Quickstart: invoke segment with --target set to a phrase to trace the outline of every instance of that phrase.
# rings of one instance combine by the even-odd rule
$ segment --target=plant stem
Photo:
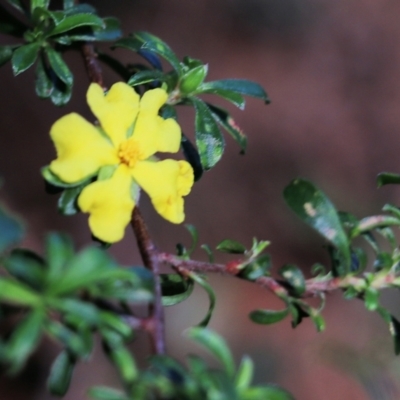
[[[157,354],[165,354],[164,312],[162,301],[162,297],[160,275],[160,267],[159,256],[156,248],[150,237],[147,227],[138,207],[136,206],[132,215],[131,225],[135,234],[139,250],[144,263],[147,268],[153,272],[154,278],[154,294],[155,298],[150,310],[150,315],[152,324],[148,325],[151,334],[154,351]]]

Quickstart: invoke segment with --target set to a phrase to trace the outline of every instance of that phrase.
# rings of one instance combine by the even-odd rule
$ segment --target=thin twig
[[[157,250],[149,234],[147,227],[137,205],[133,211],[131,223],[137,242],[141,256],[146,267],[153,272],[154,278],[154,294],[155,298],[150,311],[151,315],[152,324],[148,323],[148,327],[152,335],[154,350],[156,354],[165,354],[164,312],[162,301],[162,297],[160,275],[160,264]]]
[[[102,71],[100,65],[98,61],[96,52],[95,52],[93,44],[85,42],[82,46],[82,53],[85,63],[88,75],[91,82],[96,83],[103,87],[103,78]]]

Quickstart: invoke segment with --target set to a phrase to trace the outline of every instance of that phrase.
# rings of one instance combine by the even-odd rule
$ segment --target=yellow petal
[[[78,205],[83,212],[90,214],[89,221],[90,228],[94,236],[107,243],[113,243],[119,241],[123,238],[126,226],[130,223],[134,202],[131,197],[131,191],[132,179],[128,167],[124,165],[120,165],[110,179],[95,182],[85,187],[78,199]]]
[[[96,173],[101,166],[115,164],[119,162],[116,152],[111,143],[98,132],[97,128],[76,113],[71,113],[61,118],[54,123],[49,134],[55,145],[57,153],[57,159],[50,163],[50,170],[66,183],[72,183],[77,182],[91,175]]]
[[[139,96],[132,87],[122,82],[118,82],[112,86],[105,96],[100,85],[93,83],[90,86],[87,93],[87,101],[93,113],[99,121],[102,127],[116,147],[127,137],[127,132],[135,120],[139,109]]]
[[[140,111],[135,126],[133,137],[140,144],[140,148],[143,155],[143,160],[158,152],[169,152],[174,153],[179,150],[181,138],[181,129],[177,122],[171,118],[165,120],[158,115],[159,110],[167,99],[168,95],[163,89],[157,88],[146,92],[140,101]]]
[[[169,221],[175,223],[181,223],[185,219],[183,196],[187,195],[190,191],[194,181],[194,177],[192,167],[185,161],[166,160],[158,162],[144,161],[138,162],[132,170],[131,168],[132,175],[139,185],[146,191],[150,198],[153,205],[159,214]]]

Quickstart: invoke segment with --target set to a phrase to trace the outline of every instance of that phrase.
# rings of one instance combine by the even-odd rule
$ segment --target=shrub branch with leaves
[[[294,328],[305,318],[311,318],[319,332],[326,328],[322,313],[328,293],[339,290],[348,299],[361,299],[368,310],[378,312],[387,323],[395,342],[395,353],[400,353],[400,323],[379,303],[379,295],[386,288],[400,288],[400,250],[393,228],[400,225],[400,209],[390,203],[383,207],[383,214],[358,219],[349,213],[339,212],[325,194],[308,181],[296,178],[284,189],[284,199],[291,210],[324,238],[331,266],[315,265],[311,268],[312,278],[306,279],[297,265],[287,264],[279,268],[279,276],[273,276],[271,256],[265,252],[270,242],[254,239],[250,249],[233,240],[224,240],[216,247],[217,251],[234,254],[234,259],[226,264],[215,263],[211,247],[202,244],[207,262],[190,258],[198,245],[198,233],[193,225],[185,225],[192,238],[190,249],[178,244],[176,254],[165,253],[155,246],[139,208],[141,189],[148,193],[157,212],[172,223],[181,223],[184,219],[183,196],[188,195],[194,182],[218,163],[224,152],[223,130],[239,144],[242,153],[246,150],[247,138],[228,111],[202,99],[202,94],[215,94],[243,110],[245,103],[244,96],[252,96],[269,104],[268,94],[256,83],[239,78],[206,82],[208,65],[188,56],[180,60],[166,43],[148,32],[135,32],[124,38],[117,18],[99,16],[94,7],[71,0],[63,0],[63,10],[54,10],[50,0],[5,0],[0,6],[0,33],[18,38],[20,43],[0,46],[0,65],[10,65],[15,76],[35,66],[35,89],[38,96],[60,106],[70,102],[74,78],[62,54],[72,49],[82,53],[90,83],[87,100],[99,123],[93,125],[74,112],[58,120],[50,130],[58,157],[41,171],[50,192],[59,193],[58,210],[68,217],[82,211],[89,213],[89,227],[95,239],[101,243],[76,252],[70,238],[60,233],[50,233],[46,238],[44,255],[17,246],[25,234],[21,222],[2,207],[0,211],[0,250],[1,254],[0,307],[2,321],[16,321],[10,333],[0,339],[0,360],[11,375],[20,372],[44,335],[58,342],[63,349],[54,362],[47,382],[50,392],[61,397],[68,391],[75,364],[91,357],[95,335],[101,338],[104,351],[120,375],[123,390],[106,387],[87,388],[91,398],[101,400],[157,399],[202,399],[283,400],[293,398],[288,392],[272,384],[252,386],[253,362],[245,355],[237,368],[223,338],[206,327],[212,316],[216,300],[214,290],[207,281],[206,274],[215,273],[233,276],[260,286],[282,300],[281,310],[257,309],[248,315],[253,322],[266,325],[276,323],[290,316]],[[165,353],[164,308],[182,302],[190,296],[196,283],[209,297],[209,309],[198,325],[186,331],[186,336],[208,350],[220,363],[220,369],[211,368],[198,356],[189,356],[184,366]],[[144,267],[121,267],[105,251],[113,243],[122,239],[129,224],[133,228]],[[149,333],[153,346],[147,369],[137,368],[133,352],[127,347],[139,330]],[[180,131],[175,108],[182,105],[194,107],[195,144]],[[112,55],[96,48],[96,42],[111,42],[110,49],[122,48],[141,56],[143,63],[127,66]],[[102,64],[111,68],[122,78],[120,83],[103,82]],[[156,152],[177,152],[180,148],[186,161],[158,160]],[[400,174],[384,173],[378,176],[378,185],[400,184]],[[135,314],[135,305],[148,305],[148,316],[140,317]],[[361,237],[374,253],[368,260],[366,247],[359,244]],[[382,249],[378,235],[388,243],[390,251]],[[310,305],[309,298],[319,298],[319,307]],[[161,58],[170,65],[170,70],[163,71]],[[161,266],[170,266],[171,273],[161,273]]]

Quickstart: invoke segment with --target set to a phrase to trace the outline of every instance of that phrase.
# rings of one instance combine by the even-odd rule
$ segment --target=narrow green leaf
[[[70,314],[82,320],[86,324],[94,327],[98,325],[100,321],[100,312],[95,305],[77,299],[71,298],[62,298],[58,299],[54,299],[49,303],[51,307],[61,312],[61,313]]]
[[[200,247],[207,253],[208,259],[209,262],[212,263],[214,262],[214,256],[212,250],[210,246],[206,244],[202,244]]]
[[[201,161],[205,170],[211,169],[221,159],[225,145],[223,137],[215,120],[208,106],[200,99],[194,97],[190,99],[196,111],[195,124],[195,130],[196,144],[199,151]]]
[[[289,309],[279,310],[278,311],[274,310],[266,310],[258,309],[260,310],[255,310],[250,313],[249,316],[252,321],[259,324],[273,324],[279,322],[284,319],[285,319],[289,312]]]
[[[192,244],[189,250],[188,251],[189,255],[190,253],[191,255],[196,248],[198,243],[198,232],[195,226],[191,224],[184,224],[185,227],[189,232],[191,236],[192,240]]]
[[[388,324],[390,333],[392,335],[394,342],[394,346],[395,354],[398,355],[400,354],[400,322],[395,318],[384,308],[380,306],[376,309],[378,313],[385,321]]]
[[[171,306],[179,303],[185,300],[190,296],[193,291],[194,285],[193,281],[185,278],[178,274],[160,274],[161,281],[162,293],[162,302],[164,306]]]
[[[47,9],[49,5],[50,1],[51,0],[30,0],[30,4],[31,12],[32,14],[35,8],[40,8]]]
[[[104,27],[93,27],[93,35],[96,41],[113,41],[119,39],[122,35],[121,24],[119,19],[112,17],[104,17],[103,20]]]
[[[365,297],[364,299],[366,308],[370,311],[375,311],[379,306],[379,302],[380,292],[376,289],[372,287],[368,287],[365,291]]]
[[[155,80],[164,81],[166,78],[165,74],[161,71],[157,70],[144,70],[138,72],[131,76],[128,82],[127,81],[128,85],[134,86],[144,84],[155,81]]]
[[[105,28],[105,24],[101,18],[93,14],[87,13],[79,13],[81,14],[76,14],[65,17],[48,35],[49,36],[59,35],[60,34],[82,26],[88,26],[100,28]]]
[[[235,363],[231,352],[225,341],[222,337],[212,330],[198,327],[193,327],[195,328],[190,328],[185,331],[185,335],[190,339],[193,340],[207,350],[221,363],[229,377],[233,378],[235,373]]]
[[[179,60],[169,46],[163,41],[159,38],[147,32],[141,31],[136,33],[135,34],[135,38],[139,40],[142,43],[141,48],[146,49],[157,54],[167,60],[179,74],[181,70],[181,64]]]
[[[282,277],[288,282],[294,292],[296,296],[300,296],[304,293],[305,289],[305,281],[304,276],[301,270],[295,265],[287,264],[281,268],[279,272]]]
[[[206,327],[208,324],[210,320],[215,307],[215,305],[216,299],[215,294],[212,288],[203,278],[198,275],[194,273],[190,272],[188,276],[201,286],[206,292],[208,296],[209,300],[209,307],[208,311],[206,315],[203,319],[198,325],[200,327]]]
[[[112,388],[97,386],[99,387],[94,387],[90,389],[88,393],[90,397],[94,398],[96,400],[129,400],[129,398],[122,392]]]
[[[198,89],[202,91],[207,90],[222,90],[229,91],[245,95],[262,99],[266,103],[270,103],[270,99],[264,89],[258,83],[247,80],[239,79],[224,79],[226,80],[221,80],[209,82],[205,83]]]
[[[118,333],[122,338],[127,340],[131,338],[133,333],[132,328],[119,316],[113,313],[104,311],[100,313],[101,326],[112,330]]]
[[[77,200],[79,196],[86,184],[80,186],[72,188],[66,189],[63,191],[58,201],[58,211],[63,215],[74,215],[79,212],[79,208],[77,204]]]
[[[195,147],[189,139],[182,133],[181,142],[181,147],[185,158],[187,162],[188,161],[192,168],[194,173],[194,180],[197,181],[201,178],[204,172],[199,153]],[[165,115],[163,118],[166,119]]]
[[[60,80],[68,86],[72,86],[73,82],[73,76],[70,70],[67,65],[64,61],[60,53],[56,51],[50,47],[46,47],[45,51],[51,67]]]
[[[360,220],[352,229],[349,234],[351,238],[357,237],[362,233],[375,229],[379,227],[385,227],[393,225],[398,226],[400,225],[400,219],[395,217],[384,215],[377,215],[375,216],[367,217]]]
[[[247,138],[243,131],[237,124],[227,111],[221,108],[207,103],[208,106],[216,122],[220,124],[232,137],[239,145],[241,149],[241,153],[244,154],[246,150],[247,146]]]
[[[243,390],[248,388],[251,384],[253,378],[254,368],[254,364],[252,360],[249,356],[245,355],[242,359],[237,371],[235,379],[235,385],[238,390]]]
[[[12,57],[13,51],[13,47],[11,46],[3,45],[5,46],[0,46],[0,66],[1,66],[7,63]]]
[[[63,350],[57,357],[53,363],[51,369],[49,377],[47,382],[47,386],[49,390],[53,395],[60,396],[64,396],[68,390],[71,380],[73,372],[75,366],[75,362],[69,353]]]
[[[40,43],[32,43],[23,45],[18,48],[14,51],[11,59],[13,72],[15,76],[25,71],[32,66],[37,59],[40,47]]]
[[[396,236],[395,235],[392,228],[388,227],[384,227],[380,228],[377,228],[376,231],[386,239],[389,243],[392,249],[394,250],[397,246]]]
[[[280,388],[275,386],[270,385],[268,386],[258,386],[249,388],[241,394],[240,400],[295,400],[291,394],[284,390]]]
[[[89,183],[93,177],[94,176],[91,176],[87,177],[82,180],[75,183],[66,183],[64,182],[60,179],[53,173],[51,171],[49,166],[44,166],[46,167],[42,167],[41,172],[43,178],[50,184],[57,187],[64,188],[75,188],[81,185]]]
[[[48,98],[51,96],[53,89],[53,84],[50,78],[46,67],[42,58],[43,57],[39,57],[36,69],[35,76],[35,86],[36,94],[41,98]]]
[[[34,351],[38,344],[41,336],[42,325],[45,317],[45,314],[41,308],[39,308],[29,313],[18,326],[14,330],[7,344],[6,351],[6,356],[11,365],[11,372],[14,373],[18,372],[23,366],[29,355]]]
[[[246,251],[246,247],[242,244],[236,241],[227,239],[219,243],[216,247],[216,249],[222,252],[224,252],[234,254],[244,254]]]
[[[314,324],[317,330],[317,332],[321,332],[325,330],[326,324],[324,319],[320,313],[310,313],[310,317]]]
[[[330,243],[337,248],[340,254],[343,258],[344,269],[339,274],[344,274],[348,272],[351,262],[349,243],[341,224],[337,213],[334,206],[326,195],[314,186],[311,182],[301,179],[296,179],[287,186],[284,191],[284,198],[289,207],[305,222],[318,232]]]
[[[219,96],[230,102],[240,109],[243,110],[245,107],[245,100],[242,95],[234,91],[221,89],[222,88],[216,88],[211,85],[208,84],[210,83],[206,83],[202,85],[201,85],[196,92],[196,94],[201,94],[205,93],[210,94],[214,94]]]
[[[26,306],[31,307],[38,306],[41,302],[41,298],[33,291],[28,287],[18,282],[12,280],[5,277],[0,277],[0,299],[5,302],[8,303]]]
[[[8,212],[0,205],[0,253],[2,253],[8,248],[12,245],[22,240],[24,233],[24,229],[22,223],[18,219]]]
[[[48,284],[51,284],[58,281],[63,273],[65,267],[74,255],[74,250],[73,245],[71,239],[67,235],[58,233],[51,233],[47,235],[45,248],[46,254],[46,258],[49,266],[49,270],[47,278]]]
[[[400,175],[398,174],[386,172],[385,172],[378,174],[377,181],[378,187],[389,184],[399,184],[400,182]]]
[[[127,384],[132,384],[136,379],[138,375],[138,370],[135,362],[130,351],[124,347],[118,347],[116,348],[110,348],[108,354],[110,358],[117,368],[120,374],[123,381]]]

